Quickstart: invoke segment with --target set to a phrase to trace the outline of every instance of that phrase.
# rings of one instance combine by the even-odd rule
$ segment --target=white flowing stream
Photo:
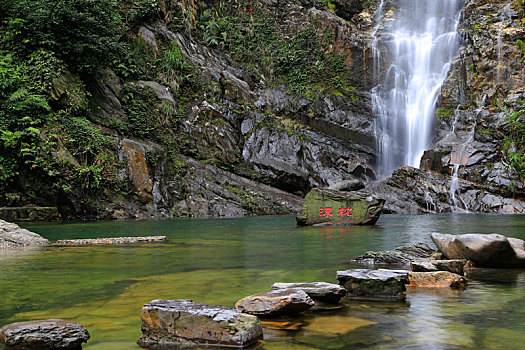
[[[380,174],[385,177],[402,164],[418,167],[423,152],[431,146],[435,105],[442,85],[447,75],[453,59],[457,55],[459,48],[458,28],[463,0],[399,0],[398,6],[395,10],[395,20],[388,29],[389,33],[378,33],[376,28],[373,33],[374,39],[373,47],[375,60],[381,58],[382,62],[378,63],[374,62],[374,67],[383,64],[378,80],[378,85],[372,89],[373,112],[376,117],[378,168]]]

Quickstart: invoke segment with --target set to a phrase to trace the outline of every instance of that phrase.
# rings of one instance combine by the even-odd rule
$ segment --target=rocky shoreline
[[[156,242],[163,242],[167,240],[166,236],[125,237],[100,238],[88,239],[76,239],[58,240],[55,242],[51,242],[38,234],[22,228],[15,224],[0,220],[0,249],[9,249],[21,247],[64,246],[95,245],[134,244]]]

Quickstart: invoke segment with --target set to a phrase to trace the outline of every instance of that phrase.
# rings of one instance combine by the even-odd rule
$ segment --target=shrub
[[[114,0],[15,0],[5,0],[7,4],[8,14],[10,18],[7,25],[6,32],[3,39],[8,48],[19,54],[28,55],[40,48],[54,52],[74,70],[81,71],[94,71],[102,64],[106,63],[115,54],[118,41],[121,18],[117,10],[118,2]]]

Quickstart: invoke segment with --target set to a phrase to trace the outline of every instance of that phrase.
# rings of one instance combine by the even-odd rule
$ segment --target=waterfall
[[[452,203],[453,207],[459,210],[459,206],[460,200],[463,205],[463,208],[468,212],[469,208],[460,195],[461,193],[461,187],[459,183],[458,172],[464,158],[464,154],[465,150],[469,143],[473,142],[475,137],[476,130],[477,124],[477,119],[479,115],[483,109],[486,101],[487,95],[485,94],[482,98],[479,108],[475,110],[474,116],[474,120],[472,128],[469,134],[467,139],[464,143],[460,145],[459,149],[454,153],[456,154],[451,154],[451,163],[453,166],[453,173],[452,178],[450,184],[450,189],[449,191]],[[453,130],[455,125],[457,121],[457,116],[460,110],[456,109],[457,114],[454,121]],[[459,200],[456,198],[456,194],[458,196]],[[454,162],[453,160],[457,160]]]
[[[457,54],[459,49],[458,28],[463,0],[399,0],[398,6],[395,10],[395,20],[390,25],[387,33],[382,33],[381,40],[375,45],[381,45],[378,51],[385,52],[389,58],[389,67],[383,67],[376,87],[372,88],[372,98],[373,112],[376,117],[378,168],[380,174],[386,176],[402,164],[418,167],[423,152],[431,146],[435,105],[442,85],[447,75],[453,59]],[[379,58],[379,54],[374,54],[374,58]]]

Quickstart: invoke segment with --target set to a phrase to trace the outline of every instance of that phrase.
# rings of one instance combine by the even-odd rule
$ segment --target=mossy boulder
[[[302,211],[297,218],[298,225],[372,225],[376,223],[381,213],[385,200],[372,196],[367,196],[354,192],[345,192],[327,189],[311,189],[304,199]]]

